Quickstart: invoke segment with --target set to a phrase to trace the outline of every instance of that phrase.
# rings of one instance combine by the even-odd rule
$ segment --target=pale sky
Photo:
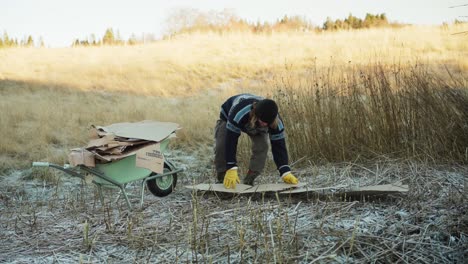
[[[305,18],[316,25],[322,25],[327,17],[334,19],[343,19],[350,14],[362,18],[368,13],[376,14],[385,13],[390,21],[423,25],[438,24],[445,22],[452,22],[456,19],[467,21],[468,11],[468,6],[449,8],[453,6],[468,4],[468,0],[197,0],[59,0],[0,0],[0,34],[6,31],[10,37],[20,40],[31,34],[36,42],[41,35],[46,45],[54,47],[70,46],[74,39],[86,39],[93,33],[99,38],[103,36],[106,29],[111,28],[118,30],[123,39],[128,39],[132,33],[139,36],[145,33],[150,33],[160,36],[166,27],[165,20],[172,11],[177,8],[192,8],[202,11],[221,11],[226,8],[233,10],[236,15],[251,22],[273,22],[285,15],[291,16],[298,15]]]

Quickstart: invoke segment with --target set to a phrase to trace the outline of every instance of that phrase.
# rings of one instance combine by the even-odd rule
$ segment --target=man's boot
[[[260,175],[260,172],[254,171],[249,170],[246,176],[243,181],[244,184],[253,186],[254,184],[255,179]]]
[[[223,183],[224,181],[225,173],[227,172],[217,172],[217,182],[215,183]]]

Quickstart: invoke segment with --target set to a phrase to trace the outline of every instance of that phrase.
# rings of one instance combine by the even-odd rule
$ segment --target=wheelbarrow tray
[[[105,185],[111,184],[112,185],[116,183],[119,184],[127,184],[139,180],[141,180],[149,176],[153,172],[150,170],[145,168],[135,167],[136,155],[131,155],[120,160],[108,163],[100,164],[96,164],[96,167],[94,169],[87,167],[84,169],[94,175],[93,181],[98,184]],[[94,172],[98,171],[103,175],[99,175]],[[107,177],[102,177],[104,175]]]

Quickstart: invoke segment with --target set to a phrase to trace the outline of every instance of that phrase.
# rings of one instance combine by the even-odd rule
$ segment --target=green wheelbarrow
[[[153,195],[161,197],[169,195],[176,186],[177,180],[177,173],[181,172],[184,170],[175,168],[174,165],[165,159],[163,173],[158,174],[148,169],[135,166],[136,158],[136,153],[122,159],[108,163],[98,164],[93,168],[82,165],[72,167],[68,164],[61,166],[53,163],[45,162],[33,162],[32,167],[48,167],[60,170],[74,177],[78,177],[86,181],[88,175],[92,175],[92,181],[98,188],[101,203],[104,204],[104,200],[102,188],[107,188],[120,189],[119,198],[122,194],[130,210],[133,210],[125,187],[130,183],[141,181],[141,189],[140,206],[142,208],[145,191],[145,184]],[[169,140],[168,139],[161,141],[161,151],[165,150]]]

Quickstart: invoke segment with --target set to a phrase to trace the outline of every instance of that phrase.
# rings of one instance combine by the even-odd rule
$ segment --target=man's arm
[[[284,126],[281,118],[278,118],[278,127],[275,129],[270,128],[270,142],[271,142],[273,158],[280,174],[280,175],[284,175],[286,173],[291,171],[289,164],[288,154],[286,145],[284,129]]]

